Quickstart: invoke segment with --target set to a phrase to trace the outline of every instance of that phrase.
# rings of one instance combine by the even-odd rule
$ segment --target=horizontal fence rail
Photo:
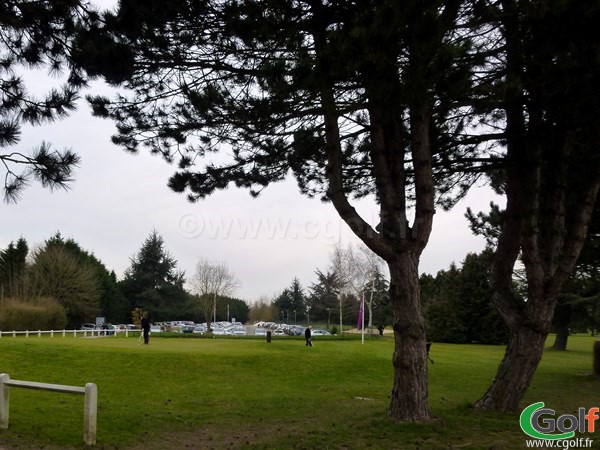
[[[57,337],[55,336],[65,337],[68,335],[72,335],[75,337],[89,337],[112,336],[117,337],[119,334],[127,337],[131,334],[137,335],[142,332],[142,330],[136,329],[115,330],[96,329],[92,330],[43,330],[11,331],[0,331],[0,338],[5,337],[11,337],[15,338],[19,336],[31,337],[32,336],[42,337],[42,335],[48,335],[51,337]]]
[[[7,429],[9,425],[10,388],[23,388],[84,395],[84,442],[88,445],[95,445],[96,441],[97,425],[97,386],[93,383],[88,383],[83,387],[43,383],[37,382],[18,380],[11,380],[8,374],[4,373],[0,375],[0,429]]]

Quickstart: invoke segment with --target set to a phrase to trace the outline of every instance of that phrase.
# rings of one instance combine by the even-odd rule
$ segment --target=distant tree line
[[[139,310],[147,311],[153,321],[182,320],[202,321],[207,319],[197,307],[197,296],[186,290],[184,272],[177,270],[177,262],[165,248],[163,238],[154,230],[144,242],[139,252],[132,257],[130,267],[126,270],[122,279],[118,280],[114,271],[110,270],[92,253],[85,250],[73,239],[65,239],[58,233],[32,251],[24,237],[10,243],[6,249],[0,250],[0,330],[23,330],[77,328],[84,322],[95,322],[96,317],[103,317],[107,323],[131,323],[132,311]],[[231,318],[244,322],[248,321],[249,307],[245,301],[233,297],[219,296],[217,300],[216,316],[219,321]]]
[[[114,272],[108,270],[101,261],[92,254],[84,250],[72,239],[65,239],[58,233],[31,251],[24,237],[11,244],[5,249],[0,251],[0,329],[6,330],[39,329],[57,329],[77,327],[82,323],[92,321],[101,313],[111,319],[125,318],[128,312],[127,303],[119,286]]]
[[[389,284],[376,261],[370,260],[366,249],[336,247],[330,256],[330,265],[327,270],[315,269],[316,280],[305,288],[297,277],[277,295],[270,299],[264,297],[253,303],[226,295],[231,290],[223,288],[223,277],[228,277],[233,287],[237,282],[223,263],[213,263],[203,257],[199,260],[190,291],[185,286],[185,273],[177,269],[177,262],[165,248],[164,240],[157,231],[151,231],[120,281],[93,253],[82,249],[75,240],[56,234],[32,250],[23,237],[0,251],[0,330],[11,330],[72,328],[101,316],[109,323],[129,323],[135,309],[149,312],[153,321],[186,320],[211,322],[215,320],[270,321],[292,324],[321,323],[337,331],[339,323],[356,327],[361,296],[370,307],[365,309],[365,326],[371,334],[393,324],[394,317],[388,294]],[[435,275],[425,274],[420,275],[421,296],[429,341],[460,343],[506,344],[509,337],[508,329],[491,300],[490,273],[493,249],[489,246],[482,253],[468,253],[459,268],[455,263]],[[589,234],[588,242],[575,272],[560,297],[553,323],[557,335],[554,348],[565,350],[569,333],[575,331],[584,332],[600,328],[600,291],[597,263],[598,233]],[[490,215],[480,214],[478,218],[471,217],[474,233],[486,235],[489,245],[493,244],[494,212],[498,208],[492,208]],[[514,279],[514,290],[526,298],[526,286],[518,270]],[[221,278],[221,287],[217,288],[214,280],[206,277],[217,272]],[[205,275],[205,288],[199,287],[200,273]]]

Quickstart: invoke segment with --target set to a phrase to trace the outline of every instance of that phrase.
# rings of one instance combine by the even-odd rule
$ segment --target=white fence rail
[[[93,383],[87,383],[85,387],[81,387],[16,380],[11,380],[8,374],[0,374],[0,429],[7,429],[9,426],[9,416],[10,388],[22,388],[51,391],[84,395],[84,431],[83,436],[85,444],[90,445],[95,445],[96,441],[97,425],[97,386]]]
[[[0,338],[5,337],[11,337],[15,338],[19,336],[31,337],[32,336],[42,337],[42,335],[50,335],[50,337],[65,337],[68,335],[72,335],[75,337],[90,337],[111,336],[115,337],[121,334],[127,337],[131,334],[137,335],[142,332],[142,330],[136,329],[130,329],[120,330],[114,329],[110,330],[100,329],[96,329],[92,330],[60,330],[14,331],[0,331]]]

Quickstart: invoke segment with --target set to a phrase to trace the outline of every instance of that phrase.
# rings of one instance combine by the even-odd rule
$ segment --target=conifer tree
[[[4,201],[16,201],[24,188],[32,178],[51,188],[66,188],[72,180],[73,172],[80,158],[70,149],[60,151],[52,148],[51,144],[44,142],[31,151],[18,147],[22,124],[38,125],[51,122],[65,117],[76,107],[77,91],[85,83],[78,70],[72,70],[63,86],[50,89],[42,98],[29,93],[22,75],[23,70],[45,70],[53,75],[70,68],[69,60],[70,44],[84,10],[92,11],[80,0],[36,1],[19,0],[0,3],[0,173],[3,177]]]
[[[184,288],[184,273],[177,270],[177,262],[165,248],[163,237],[154,229],[145,240],[139,252],[131,258],[131,265],[126,271],[120,286],[129,303],[130,309],[139,308],[149,312],[153,321],[160,320],[171,320],[178,319],[184,309],[187,298],[187,294]]]
[[[29,252],[28,244],[24,238],[20,238],[15,245],[12,241],[7,248],[0,251],[0,298],[13,297],[20,297],[23,292],[23,285],[26,267],[26,259]]]

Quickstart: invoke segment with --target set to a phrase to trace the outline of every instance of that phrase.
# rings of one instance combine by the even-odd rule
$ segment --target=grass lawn
[[[398,424],[387,417],[388,396],[392,386],[392,364],[393,341],[390,337],[367,339],[364,345],[356,338],[333,339],[317,337],[313,348],[305,348],[303,339],[274,337],[270,345],[262,339],[181,339],[153,337],[149,346],[139,345],[136,337],[68,338],[34,337],[0,338],[0,373],[7,373],[14,379],[81,386],[91,381],[98,385],[98,443],[96,449],[219,449],[223,448],[272,449],[504,449],[525,448],[525,436],[519,428],[518,414],[483,413],[472,410],[470,405],[482,395],[493,378],[504,349],[496,346],[434,344],[430,353],[435,362],[430,367],[430,403],[432,420],[424,424]],[[10,429],[0,431],[0,449],[83,449],[83,396],[11,388]],[[578,407],[600,406],[600,379],[591,375],[593,337],[574,336],[569,339],[569,352],[547,350],[522,407],[541,400],[561,414],[576,412]],[[584,435],[595,439],[595,448],[600,448],[600,435]]]

